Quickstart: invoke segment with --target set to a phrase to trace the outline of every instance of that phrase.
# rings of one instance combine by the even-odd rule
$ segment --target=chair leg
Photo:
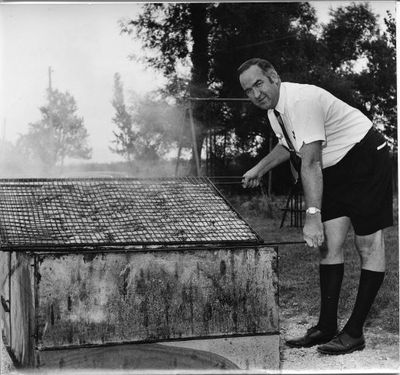
[[[294,184],[291,189],[288,196],[285,207],[283,215],[280,226],[280,228],[282,228],[285,220],[286,218],[287,212],[289,209],[290,202],[294,193],[296,184],[295,186]]]

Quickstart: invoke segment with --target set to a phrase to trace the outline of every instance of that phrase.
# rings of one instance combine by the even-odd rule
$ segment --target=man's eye
[[[256,87],[260,87],[261,86],[263,82],[261,81],[257,81],[255,85]]]

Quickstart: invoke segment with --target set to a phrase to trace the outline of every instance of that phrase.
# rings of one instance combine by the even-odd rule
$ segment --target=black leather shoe
[[[306,334],[304,336],[287,340],[286,339],[286,344],[291,347],[298,348],[304,347],[306,348],[321,344],[328,343],[336,334],[337,336],[337,331],[331,332],[327,332],[321,331],[316,325],[307,330]]]
[[[359,338],[354,338],[349,335],[346,332],[342,331],[335,337],[329,342],[325,344],[320,346],[316,349],[323,354],[333,355],[346,354],[351,353],[355,351],[365,349],[365,340],[363,335]]]

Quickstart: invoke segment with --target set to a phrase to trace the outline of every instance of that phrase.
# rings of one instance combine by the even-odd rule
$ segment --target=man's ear
[[[279,76],[275,70],[270,70],[268,73],[268,77],[271,84],[274,83],[274,84],[278,84],[279,82]]]

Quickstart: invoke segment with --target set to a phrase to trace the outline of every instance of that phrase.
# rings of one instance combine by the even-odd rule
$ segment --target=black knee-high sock
[[[336,331],[337,327],[337,311],[340,292],[344,271],[344,263],[328,265],[321,264],[319,269],[320,273],[320,282],[321,304],[320,315],[318,324],[318,328],[323,331],[332,332]]]
[[[361,272],[357,296],[353,311],[349,319],[344,328],[344,331],[348,333],[351,337],[357,338],[361,336],[363,332],[363,326],[372,305],[384,278],[384,272],[378,272],[362,269]]]

